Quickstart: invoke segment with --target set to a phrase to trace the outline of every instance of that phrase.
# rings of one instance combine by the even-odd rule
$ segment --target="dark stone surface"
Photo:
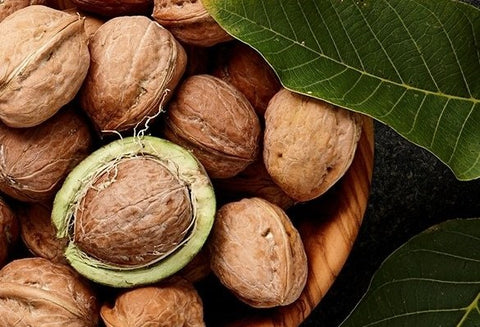
[[[431,226],[449,219],[475,217],[480,217],[480,180],[465,182],[458,181],[447,167],[429,152],[408,142],[387,126],[375,123],[375,155],[372,188],[366,215],[353,249],[344,267],[326,296],[302,325],[304,327],[320,326],[325,327],[337,327],[346,317],[367,289],[371,278],[382,262],[389,254],[413,236]]]

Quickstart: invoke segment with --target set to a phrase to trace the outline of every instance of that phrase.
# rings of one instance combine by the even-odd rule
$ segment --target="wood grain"
[[[301,206],[292,212],[292,217],[298,225],[306,251],[309,262],[309,274],[306,286],[302,294],[298,300],[290,305],[269,310],[228,324],[228,326],[271,327],[293,327],[301,324],[325,295],[339,273],[348,257],[357,236],[366,209],[372,180],[374,149],[374,135],[372,119],[365,117],[362,135],[352,165],[333,190],[317,201]]]

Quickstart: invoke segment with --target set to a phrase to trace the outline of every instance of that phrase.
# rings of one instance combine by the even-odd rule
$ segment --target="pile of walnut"
[[[265,308],[290,304],[300,296],[307,279],[307,260],[300,235],[286,213],[291,206],[320,197],[340,179],[351,163],[360,134],[360,118],[348,111],[283,89],[271,68],[255,51],[233,39],[216,24],[198,0],[111,0],[31,1],[5,0],[0,3],[0,188],[4,200],[0,200],[0,278],[0,315],[8,326],[96,326],[101,319],[108,326],[204,326],[202,300],[193,285],[211,272],[240,300],[254,307]],[[61,254],[66,240],[57,240],[49,219],[53,198],[69,171],[91,152],[119,134],[132,135],[149,125],[147,132],[170,140],[192,151],[206,169],[214,185],[219,206],[212,231],[205,247],[190,264],[172,278],[157,284],[123,290],[116,298],[100,302],[97,287],[74,272]],[[35,257],[24,254],[22,258],[11,249],[18,249],[19,237]]]

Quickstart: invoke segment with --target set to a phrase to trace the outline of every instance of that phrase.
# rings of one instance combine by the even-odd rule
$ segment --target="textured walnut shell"
[[[114,287],[128,287],[155,282],[170,276],[184,267],[201,249],[211,229],[215,212],[215,198],[209,178],[200,163],[185,149],[166,140],[148,136],[122,138],[95,151],[72,170],[55,197],[52,220],[57,230],[57,237],[68,237],[70,241],[65,251],[68,262],[78,271],[91,280]]]
[[[25,202],[40,202],[53,199],[55,193],[60,187],[63,180],[74,166],[89,154],[92,141],[90,129],[84,118],[70,108],[59,111],[55,116],[43,123],[35,127],[22,129],[12,128],[0,123],[0,190],[12,197]]]
[[[296,300],[300,295],[305,285],[307,277],[307,258],[300,235],[284,211],[279,207],[259,198],[249,198],[223,205],[217,212],[216,218],[209,243],[212,270],[222,283],[236,295],[242,301],[254,307],[263,308],[288,305]]]
[[[75,8],[68,8],[63,11],[65,12],[74,15],[78,15],[83,18],[84,18],[84,29],[88,39],[90,39],[93,35],[104,22],[105,21],[101,19],[90,14],[83,12],[82,12]]]
[[[78,9],[82,10],[103,16],[111,17],[116,16],[125,16],[130,15],[145,14],[150,11],[153,4],[153,0],[70,0]]]
[[[25,258],[12,261],[0,270],[0,315],[2,319],[2,326],[9,326],[28,327],[32,326],[73,327],[96,327],[99,319],[98,306],[95,295],[89,286],[72,270],[67,266],[53,263],[43,258]]]
[[[51,117],[63,106],[72,100],[78,92],[87,73],[90,61],[86,36],[83,29],[83,19],[45,6],[33,5],[19,10],[10,15],[0,23],[0,43],[3,47],[0,56],[0,120],[12,127],[31,127],[39,124]]]
[[[217,62],[212,74],[222,79],[231,84],[244,94],[253,106],[259,116],[263,117],[269,101],[280,89],[281,85],[274,71],[260,54],[247,45],[238,42],[234,42],[230,45],[222,49],[218,55],[221,58]]]
[[[230,178],[213,180],[214,187],[219,196],[227,202],[236,201],[246,197],[259,197],[267,200],[272,203],[277,205],[285,210],[294,205],[295,201],[284,192],[278,185],[274,183],[267,171],[261,158],[250,165],[240,173]]]
[[[233,39],[230,35],[219,26],[207,11],[200,0],[154,0],[153,18],[159,22],[163,26],[169,29],[175,37],[183,43],[188,44],[205,47],[209,47],[222,42],[228,41]]]
[[[18,10],[31,5],[42,5],[46,4],[47,0],[4,0],[0,2],[0,21],[1,21],[9,15]]]
[[[46,204],[41,204],[37,203],[28,205],[20,209],[18,215],[20,223],[20,234],[24,243],[30,252],[36,256],[45,258],[53,262],[65,264],[67,263],[64,254],[68,239],[60,239],[56,237],[56,231],[51,222],[51,211],[52,207],[50,203]]]
[[[133,289],[125,292],[117,297],[114,306],[103,305],[100,313],[104,322],[107,327],[141,327],[145,326],[166,327],[201,327],[205,326],[203,319],[203,308],[202,301],[192,284],[183,279],[176,278],[167,283],[163,283],[157,286],[151,286]]]
[[[19,234],[19,226],[17,217],[9,205],[0,197],[0,267],[3,266],[9,256],[13,246],[16,242],[18,238]]]
[[[293,93],[287,90],[283,89],[272,98],[268,106],[265,116],[265,124],[263,157],[266,168],[272,178],[289,196],[298,201],[307,201],[315,198],[323,194],[343,176],[352,162],[361,131],[361,120],[357,114],[316,99]]]
[[[143,16],[124,16],[111,19],[101,26],[91,39],[89,47],[91,54],[92,62],[81,93],[81,103],[83,108],[89,115],[98,129],[102,131],[123,131],[133,128],[149,116],[153,116],[160,112],[162,106],[167,100],[183,73],[186,65],[186,56],[184,50],[169,32],[157,23]]]
[[[205,167],[211,178],[227,178],[235,175],[244,169],[256,159],[259,151],[260,132],[260,125],[257,115],[248,100],[234,87],[218,78],[210,75],[195,75],[187,78],[179,87],[174,97],[168,106],[165,132],[165,136],[174,142],[192,150],[194,154]]]

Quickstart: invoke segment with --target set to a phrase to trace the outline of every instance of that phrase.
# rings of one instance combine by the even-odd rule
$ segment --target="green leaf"
[[[463,219],[447,221],[415,236],[386,259],[374,276],[367,292],[352,313],[340,327],[394,327],[398,326],[427,327],[480,327],[480,219]]]
[[[258,50],[274,68],[286,88],[308,95],[320,98],[339,106],[367,114],[389,125],[410,141],[429,150],[453,170],[458,179],[467,180],[480,177],[480,9],[466,3],[452,0],[207,0],[202,0],[208,11],[229,33]]]

